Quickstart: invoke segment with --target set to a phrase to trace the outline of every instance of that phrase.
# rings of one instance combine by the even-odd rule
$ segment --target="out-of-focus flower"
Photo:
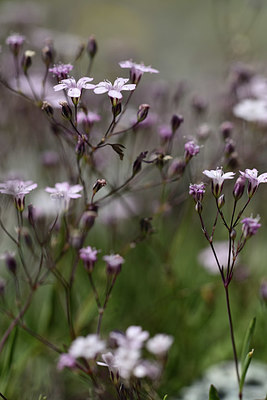
[[[129,80],[130,79],[118,78],[114,81],[114,84],[107,80],[101,82],[96,85],[94,89],[94,93],[99,94],[108,93],[108,96],[115,99],[120,99],[123,97],[121,93],[121,91],[132,91],[136,88],[136,84],[126,84]]]
[[[245,239],[247,239],[256,234],[258,230],[261,226],[260,222],[259,224],[260,217],[253,218],[251,217],[246,217],[248,218],[244,218],[241,222],[242,226],[242,231]]]
[[[149,339],[146,345],[147,349],[153,354],[157,355],[158,356],[162,356],[166,354],[171,346],[174,340],[172,336],[164,334],[158,334],[153,337],[154,338]]]
[[[24,36],[17,33],[15,33],[7,37],[6,42],[6,43],[10,48],[10,49],[15,56],[17,56],[25,40],[25,38]]]
[[[70,368],[74,368],[76,364],[75,358],[71,356],[71,355],[67,353],[62,353],[64,354],[61,354],[58,362],[57,367],[58,370],[62,370],[66,367]]]
[[[189,195],[191,195],[194,199],[197,204],[198,200],[200,203],[203,199],[203,198],[205,191],[205,184],[201,182],[200,184],[190,184],[189,189]]]
[[[6,266],[9,271],[14,275],[16,275],[17,265],[17,263],[15,257],[15,252],[11,252],[7,251],[6,252],[0,255],[0,259],[5,261]]]
[[[140,358],[141,354],[139,349],[128,348],[124,347],[119,347],[115,352],[115,365],[119,372],[119,374],[123,379],[127,380],[132,376],[134,369],[136,366]]]
[[[94,359],[97,355],[98,354],[105,350],[106,346],[105,342],[99,338],[100,337],[96,334],[91,334],[85,337],[79,337],[74,340],[71,345],[69,349],[69,355],[76,359],[80,357],[83,357],[87,359]]]
[[[79,194],[83,189],[84,188],[80,185],[75,185],[71,186],[68,182],[64,182],[60,183],[56,183],[55,187],[54,188],[50,187],[46,187],[45,191],[49,193],[52,199],[57,199],[64,202],[64,209],[67,210],[69,206],[70,199],[76,199],[81,197],[81,194]]]
[[[144,342],[148,339],[149,335],[148,331],[143,331],[141,326],[129,326],[126,331],[125,334],[118,332],[111,332],[110,337],[112,338],[110,339],[115,339],[117,343],[120,347],[124,347],[130,349],[138,349],[142,348]]]
[[[28,194],[37,187],[37,184],[30,181],[13,180],[9,180],[3,183],[0,183],[0,193],[10,195],[12,195],[14,198],[16,206],[20,211],[23,211],[25,204],[25,195]]]
[[[138,378],[143,378],[147,377],[153,380],[155,380],[159,378],[161,373],[161,368],[159,364],[155,362],[152,362],[148,360],[140,360],[136,366],[133,371],[133,375]]]
[[[212,188],[214,196],[217,197],[220,195],[224,181],[225,180],[234,178],[235,173],[231,172],[223,173],[223,172],[222,168],[219,168],[215,170],[204,170],[203,173],[205,175],[209,178],[212,179]]]
[[[77,82],[74,78],[70,78],[61,80],[59,84],[54,86],[54,90],[57,91],[65,89],[67,89],[67,95],[72,98],[80,98],[83,89],[94,89],[96,86],[93,84],[87,83],[93,80],[93,78],[87,77],[82,77],[84,78],[80,78]]]
[[[172,137],[173,133],[171,126],[167,125],[161,125],[159,128],[159,134],[160,138],[164,140],[168,140]]]
[[[260,296],[266,303],[267,299],[267,280],[265,280],[261,283],[260,288]]]
[[[100,115],[94,112],[90,111],[86,112],[80,111],[77,113],[77,122],[79,123],[88,124],[89,126],[93,125],[93,123],[100,121],[101,118]]]
[[[94,265],[97,260],[97,256],[98,250],[95,249],[90,246],[85,247],[87,248],[81,248],[79,251],[80,258],[82,259],[85,265],[85,268],[90,272],[92,272]]]
[[[121,269],[122,264],[125,262],[124,258],[122,257],[118,254],[110,254],[112,255],[107,255],[103,257],[103,260],[106,262],[107,266],[107,273],[119,273]]]
[[[258,176],[258,170],[254,168],[255,169],[246,169],[245,172],[239,171],[242,177],[248,179],[248,194],[250,198],[253,194],[254,194],[258,187],[260,183],[266,183],[267,181],[267,173],[264,173]]]
[[[212,274],[216,274],[219,273],[218,265],[217,264],[213,253],[210,247],[211,246],[209,246],[199,252],[198,257],[198,261],[208,272]],[[229,245],[228,241],[219,241],[217,242],[213,242],[213,245],[215,249],[217,256],[221,266],[227,267],[228,261],[229,249]],[[232,261],[232,253],[231,255],[231,263]]]
[[[49,72],[50,72],[59,79],[57,80],[60,81],[61,81],[68,78],[70,72],[73,68],[73,65],[71,64],[66,64],[58,63],[60,64],[55,64],[53,67],[49,68]]]
[[[128,61],[123,61],[119,62],[120,67],[130,69],[130,75],[131,81],[135,84],[136,84],[140,81],[141,77],[145,72],[152,73],[159,73],[159,71],[158,70],[153,68],[150,66],[145,66],[143,63],[139,64],[135,63],[131,60],[126,60]]]
[[[257,99],[245,99],[234,106],[233,110],[233,114],[237,117],[249,122],[252,122],[261,124],[266,125],[267,123],[267,100]]]

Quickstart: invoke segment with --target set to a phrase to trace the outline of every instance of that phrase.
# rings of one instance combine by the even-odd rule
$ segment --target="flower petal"
[[[123,97],[121,93],[119,92],[121,91],[116,90],[112,89],[114,90],[109,90],[108,93],[109,96],[113,98],[121,99]]]
[[[119,90],[125,90],[130,91],[135,90],[136,86],[135,84],[126,84],[128,85],[123,85],[121,89]]]
[[[66,84],[62,83],[59,83],[61,84],[58,84],[53,87],[55,91],[63,90],[64,89],[68,87]]]
[[[97,86],[96,88],[95,86],[94,93],[97,94],[101,94],[106,93],[109,89],[109,88],[102,86]]]
[[[67,93],[69,97],[73,97],[77,98],[81,96],[81,90],[78,88],[69,88]]]

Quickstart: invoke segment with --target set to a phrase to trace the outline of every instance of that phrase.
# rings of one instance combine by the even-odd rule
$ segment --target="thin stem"
[[[103,316],[105,310],[107,306],[107,304],[109,300],[112,290],[116,281],[118,274],[119,273],[115,273],[110,286],[108,290],[107,288],[106,295],[103,307],[99,310],[99,316],[97,330],[97,334],[99,335],[100,333]]]
[[[226,297],[227,311],[229,323],[231,338],[232,345],[234,358],[236,372],[238,383],[239,385],[240,383],[240,378],[238,366],[238,360],[235,342],[234,335],[233,324],[232,320],[230,304],[229,293],[229,285],[225,286],[225,293]]]
[[[98,309],[99,311],[102,307],[101,306],[100,298],[99,300],[99,295],[96,288],[93,280],[92,274],[90,271],[88,274],[89,279],[94,295]]]

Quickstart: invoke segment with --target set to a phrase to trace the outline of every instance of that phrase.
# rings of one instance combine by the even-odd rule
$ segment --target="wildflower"
[[[55,64],[53,67],[49,68],[49,72],[50,72],[59,79],[57,80],[60,81],[68,78],[70,72],[73,68],[73,65],[71,64],[66,64],[58,63],[60,64]]]
[[[89,82],[93,80],[93,78],[87,77],[82,77],[84,78],[80,78],[77,82],[74,78],[70,78],[61,80],[59,84],[54,86],[54,90],[57,91],[65,89],[67,89],[67,95],[73,99],[79,99],[82,93],[82,89],[94,89],[95,85],[88,83]]]
[[[97,256],[98,250],[89,246],[88,247],[80,249],[79,252],[80,257],[83,261],[86,269],[90,272],[92,272],[94,265],[97,260]]]
[[[0,256],[0,259],[4,260],[7,268],[13,275],[16,275],[17,267],[17,263],[15,257],[15,252],[10,252],[6,251],[5,253]]]
[[[114,99],[121,99],[122,97],[121,91],[132,91],[136,88],[136,84],[126,84],[129,80],[130,79],[118,78],[114,81],[114,84],[107,80],[101,82],[96,85],[94,89],[94,93],[98,94],[102,94],[108,92],[108,96]]]
[[[186,142],[184,147],[185,151],[185,159],[187,163],[191,158],[199,153],[200,148],[193,140]]]
[[[103,260],[106,261],[107,267],[107,273],[119,273],[121,269],[122,264],[125,262],[124,258],[122,257],[118,254],[110,254],[112,255],[107,255],[103,257]]]
[[[244,236],[245,239],[247,239],[256,234],[261,225],[259,222],[259,217],[254,218],[250,217],[246,217],[248,218],[244,218],[241,222],[242,226],[242,232]]]
[[[220,194],[223,186],[224,180],[231,179],[233,179],[235,173],[231,172],[223,173],[223,172],[222,168],[218,168],[217,170],[204,170],[203,173],[205,175],[209,178],[212,179],[212,190],[215,197],[219,197]]]
[[[147,377],[153,380],[155,380],[159,378],[160,377],[161,369],[160,365],[158,363],[149,361],[150,360],[140,360],[136,366],[133,371],[133,375],[138,378],[143,378]]]
[[[201,182],[200,184],[190,184],[189,187],[189,195],[191,195],[194,199],[197,204],[198,200],[200,202],[202,202],[205,191],[205,184]]]
[[[153,68],[150,66],[145,66],[143,63],[139,64],[135,63],[131,60],[126,60],[128,61],[123,61],[119,62],[120,67],[123,68],[129,68],[130,70],[130,77],[131,81],[135,84],[138,84],[142,76],[145,72],[152,73],[159,73],[159,71],[158,70]]]
[[[0,193],[5,194],[12,195],[14,198],[15,204],[19,211],[23,211],[24,210],[25,202],[25,195],[29,193],[37,187],[37,184],[30,181],[13,180],[9,180],[4,183],[0,183]]]
[[[58,362],[57,367],[58,370],[62,370],[66,367],[70,368],[74,368],[76,364],[75,359],[75,358],[71,356],[71,355],[67,353],[62,353],[64,354],[61,354]]]
[[[140,123],[144,121],[147,117],[150,107],[150,105],[146,104],[141,104],[138,109],[137,115],[137,119],[138,123]]]
[[[91,126],[96,122],[100,121],[101,118],[100,118],[99,114],[96,113],[91,111],[86,112],[80,111],[77,114],[77,122],[80,123],[84,123],[82,124]]]
[[[119,347],[115,352],[115,365],[119,372],[119,374],[123,379],[128,380],[133,374],[134,369],[137,365],[140,358],[140,350],[138,349],[129,348],[123,347]]]
[[[7,37],[6,41],[6,45],[7,44],[14,55],[17,56],[25,40],[25,38],[24,36],[17,33],[15,33]]]
[[[245,177],[241,175],[237,180],[234,187],[233,194],[234,197],[236,201],[240,199],[242,196],[244,192],[245,186]]]
[[[141,326],[129,326],[126,331],[125,334],[118,332],[111,332],[110,337],[115,340],[120,347],[123,347],[129,349],[141,349],[143,345],[144,342],[148,339],[149,335],[148,331],[143,331]]]
[[[266,100],[258,99],[245,99],[234,106],[233,110],[233,114],[237,117],[249,122],[253,122],[258,123],[265,125],[267,124],[267,102]]]
[[[161,125],[159,129],[159,134],[162,140],[166,141],[170,139],[172,137],[173,133],[173,132],[172,128],[168,125]]]
[[[105,342],[99,338],[100,337],[96,334],[91,334],[85,337],[77,337],[72,343],[69,350],[69,355],[75,359],[80,358],[78,357],[83,357],[87,359],[94,359],[97,355],[99,353],[105,350]]]
[[[148,341],[146,345],[147,349],[152,353],[158,356],[163,356],[167,353],[173,342],[173,337],[169,335],[163,334],[157,334],[157,335],[150,339]]]
[[[245,172],[239,171],[242,177],[247,178],[248,180],[248,193],[249,197],[252,197],[253,193],[254,194],[258,187],[260,183],[266,183],[267,181],[267,173],[264,173],[258,176],[258,170],[254,168],[255,169],[246,169]]]
[[[94,36],[92,36],[94,35],[90,36],[87,44],[87,49],[86,47],[88,55],[92,58],[94,58],[97,52],[97,51],[98,48],[97,43]]]
[[[80,190],[81,192],[83,188],[81,185],[75,185],[71,186],[68,182],[63,182],[61,183],[56,183],[55,187],[54,188],[50,187],[46,187],[45,191],[49,193],[52,199],[57,199],[62,200],[64,205],[64,209],[67,210],[69,206],[70,199],[76,199],[81,197],[81,194],[79,194]]]

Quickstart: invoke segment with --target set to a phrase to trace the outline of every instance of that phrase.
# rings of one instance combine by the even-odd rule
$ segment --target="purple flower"
[[[107,255],[103,257],[103,260],[106,262],[107,266],[107,273],[119,273],[121,269],[122,264],[125,262],[124,258],[122,257],[118,254],[110,254],[112,255]]]
[[[246,218],[245,218],[241,221],[242,227],[242,231],[245,239],[247,239],[256,234],[261,225],[259,222],[259,217],[256,218],[248,217]]]
[[[5,194],[12,195],[14,198],[16,206],[20,211],[23,211],[25,204],[25,195],[29,193],[37,187],[37,184],[30,181],[13,180],[9,180],[4,183],[0,183],[0,193]]]
[[[218,168],[217,170],[204,170],[203,173],[205,175],[209,178],[212,179],[212,190],[215,197],[219,197],[220,194],[223,186],[224,180],[231,179],[233,179],[235,174],[236,173],[231,172],[223,173],[223,172],[222,168]]]
[[[69,206],[70,199],[76,199],[81,197],[81,194],[79,194],[80,190],[81,192],[83,188],[81,185],[75,185],[71,186],[68,182],[63,182],[61,183],[56,183],[55,187],[54,188],[48,187],[46,187],[45,191],[49,193],[52,199],[58,199],[62,201],[64,205],[64,209],[67,210]]]
[[[17,33],[15,33],[7,37],[6,42],[6,43],[10,48],[10,49],[16,57],[18,55],[19,51],[23,44],[25,40],[25,38],[24,36]]]
[[[201,182],[200,184],[190,184],[189,189],[189,195],[193,196],[194,199],[196,203],[199,202],[197,201],[202,202],[205,191],[205,184]]]
[[[185,159],[187,163],[191,158],[199,153],[200,147],[192,140],[191,140],[184,144],[186,145],[184,146],[185,152]]]
[[[70,368],[74,368],[76,364],[75,359],[71,355],[67,353],[62,353],[64,354],[61,354],[58,362],[57,367],[58,370],[62,370],[66,367]]]
[[[101,82],[95,86],[94,93],[99,94],[108,93],[109,97],[116,99],[121,99],[122,97],[121,91],[132,91],[136,88],[136,84],[126,84],[129,80],[130,79],[118,78],[114,82],[113,86],[110,81],[106,80]]]
[[[86,113],[82,111],[79,111],[77,114],[77,121],[78,123],[82,123],[86,125],[87,124],[90,126],[92,126],[94,122],[96,122],[100,121],[101,118],[100,118],[99,114],[95,113],[96,112],[89,111]]]
[[[59,81],[63,80],[68,78],[69,74],[69,72],[73,69],[73,65],[69,64],[64,64],[58,63],[60,64],[55,64],[53,67],[49,68],[49,72],[50,72],[55,76],[57,77]]]
[[[167,141],[168,140],[172,137],[173,133],[172,129],[171,128],[169,125],[161,125],[159,129],[159,134],[161,138],[162,139]]]
[[[267,173],[264,173],[259,176],[258,175],[258,170],[254,168],[255,169],[246,169],[245,172],[239,171],[242,177],[247,178],[248,180],[248,193],[249,197],[252,197],[253,193],[254,194],[258,187],[260,183],[266,183],[267,181]]]
[[[65,89],[67,89],[67,95],[72,98],[80,98],[82,91],[82,89],[94,89],[95,85],[88,83],[89,82],[93,80],[93,78],[88,77],[84,77],[79,79],[77,83],[75,79],[74,78],[70,78],[61,80],[59,84],[54,86],[54,90],[57,91]]]
[[[84,261],[85,267],[89,272],[92,272],[94,265],[97,260],[97,256],[98,250],[89,246],[85,248],[81,248],[79,252],[80,258]]]
[[[159,71],[155,69],[150,66],[145,66],[143,63],[139,64],[135,63],[131,60],[126,60],[128,61],[123,61],[119,62],[120,67],[123,68],[129,68],[130,70],[130,77],[132,82],[136,84],[139,82],[142,76],[145,72],[154,73],[159,73]]]

